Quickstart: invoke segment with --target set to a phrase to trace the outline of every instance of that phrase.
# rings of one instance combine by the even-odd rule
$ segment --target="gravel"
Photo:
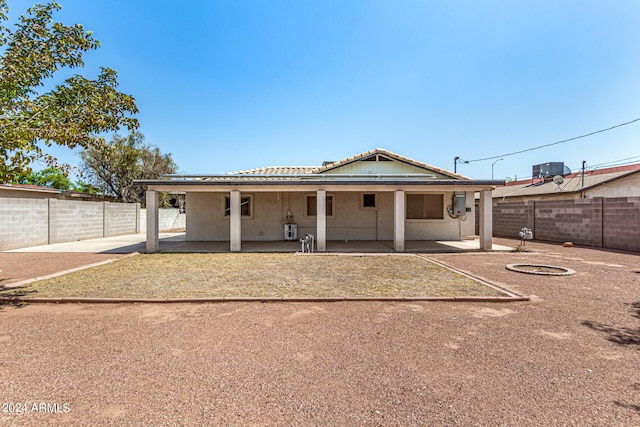
[[[437,254],[433,258],[491,280],[533,298],[530,302],[497,303],[439,302],[402,303],[380,302],[303,303],[144,304],[98,305],[85,304],[0,306],[0,403],[27,403],[27,413],[0,413],[1,425],[322,425],[581,426],[640,426],[640,264],[638,255],[530,242],[526,243],[534,252],[521,253]],[[572,277],[536,276],[506,270],[506,263],[529,263],[559,265],[577,271]],[[61,409],[58,413],[32,411],[33,403]]]

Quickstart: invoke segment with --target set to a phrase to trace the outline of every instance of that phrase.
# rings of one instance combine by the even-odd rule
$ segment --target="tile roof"
[[[234,175],[238,174],[257,175],[292,175],[309,174],[316,166],[273,166],[271,167],[262,167],[245,170],[231,172],[228,174]]]

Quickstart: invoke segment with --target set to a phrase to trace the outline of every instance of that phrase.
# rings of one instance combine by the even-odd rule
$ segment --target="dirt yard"
[[[311,256],[288,254],[207,254],[161,254],[139,255],[104,265],[76,272],[0,292],[0,296],[19,295],[29,297],[166,298],[245,297],[444,297],[482,296],[487,297],[506,296],[504,293],[417,256],[397,255],[365,256],[328,255],[324,256]]]
[[[0,306],[0,424],[10,426],[35,425],[248,425],[557,426],[640,426],[640,259],[639,255],[538,243],[526,243],[537,252],[433,255],[438,259],[531,296],[530,302],[497,303],[441,302],[240,303],[159,305],[155,304],[84,305],[80,304]],[[504,265],[519,262],[550,264],[575,269],[576,275],[561,277],[538,276],[508,271]]]

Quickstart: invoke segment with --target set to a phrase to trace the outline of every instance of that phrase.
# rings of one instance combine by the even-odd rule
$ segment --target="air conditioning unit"
[[[565,162],[548,162],[543,164],[533,165],[532,168],[532,177],[535,179],[541,178],[550,179],[556,175],[565,176],[571,174],[571,170],[563,164]]]

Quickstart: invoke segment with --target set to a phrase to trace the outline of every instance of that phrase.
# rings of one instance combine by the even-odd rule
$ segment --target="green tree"
[[[72,183],[62,170],[52,167],[48,167],[40,171],[31,172],[20,177],[16,182],[23,184],[31,184],[51,188],[66,190],[70,190],[72,187]]]
[[[0,182],[10,182],[30,171],[29,165],[35,161],[42,161],[51,166],[58,166],[67,171],[68,165],[59,165],[56,158],[44,152],[44,148],[54,144],[71,148],[79,147],[87,149],[101,146],[104,142],[101,133],[116,131],[124,126],[132,131],[138,127],[138,121],[131,116],[138,113],[134,98],[118,91],[117,72],[103,67],[97,79],[91,80],[79,75],[74,75],[47,92],[43,91],[44,83],[53,78],[57,71],[64,68],[71,69],[84,66],[83,54],[99,47],[99,42],[79,24],[68,26],[53,21],[53,13],[61,9],[58,3],[38,4],[30,8],[18,20],[13,30],[4,25],[8,20],[8,8],[6,0],[0,0]]]
[[[102,193],[114,196],[124,202],[139,202],[144,204],[145,189],[132,184],[133,180],[142,179],[155,179],[164,174],[176,173],[177,167],[170,154],[162,154],[158,147],[144,142],[144,136],[138,132],[134,132],[125,137],[115,134],[110,142],[100,147],[89,147],[80,152],[81,161],[80,166],[83,176],[87,183]],[[162,202],[167,203],[166,195]]]

